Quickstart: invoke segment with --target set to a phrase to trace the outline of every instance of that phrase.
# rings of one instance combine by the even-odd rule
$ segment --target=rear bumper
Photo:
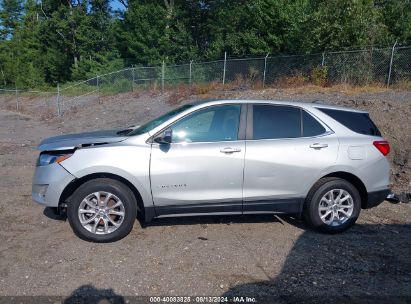
[[[390,192],[391,192],[390,189],[383,189],[385,190],[381,190],[372,192],[368,192],[368,199],[366,203],[363,207],[364,209],[368,209],[377,206],[383,202],[387,197]]]

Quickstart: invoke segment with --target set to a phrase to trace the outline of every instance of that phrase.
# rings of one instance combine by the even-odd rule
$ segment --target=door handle
[[[314,143],[310,145],[310,148],[317,149],[327,148],[328,146],[328,144]]]
[[[240,148],[236,148],[226,147],[224,148],[223,148],[219,151],[222,153],[230,154],[233,153],[237,152],[241,152],[241,149]]]

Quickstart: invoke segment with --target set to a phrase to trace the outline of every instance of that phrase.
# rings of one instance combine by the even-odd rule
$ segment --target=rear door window
[[[333,109],[317,108],[321,111],[328,115],[354,132],[366,135],[377,136],[381,136],[380,132],[367,113],[354,112],[350,111],[338,110]]]
[[[288,106],[266,105],[253,105],[253,139],[257,140],[262,139],[271,139],[292,138],[301,137],[301,114],[299,108]]]

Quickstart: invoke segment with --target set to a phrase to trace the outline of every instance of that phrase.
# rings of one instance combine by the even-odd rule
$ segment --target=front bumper
[[[56,163],[52,163],[54,164],[43,166],[37,166],[34,175],[32,185],[32,197],[35,202],[45,206],[52,207],[58,207],[59,201],[62,193],[65,188],[69,183],[76,178],[63,168],[63,167]]]
[[[385,190],[381,190],[373,192],[368,192],[368,199],[366,203],[363,207],[364,209],[368,209],[377,206],[383,202],[387,197],[390,192],[391,192],[390,189],[383,189]]]

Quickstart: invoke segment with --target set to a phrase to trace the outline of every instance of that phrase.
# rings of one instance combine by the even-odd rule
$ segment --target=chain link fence
[[[0,108],[13,111],[17,110],[18,112],[27,113],[38,113],[45,117],[50,117],[58,115],[56,98],[57,96],[56,91],[42,91],[32,90],[10,89],[0,89]]]
[[[391,76],[392,83],[411,83],[411,47],[399,47],[394,50],[393,53],[392,69]]]
[[[272,56],[268,55],[255,58],[228,58],[226,53],[223,60],[204,62],[194,62],[178,65],[169,65],[163,64],[157,67],[144,67],[136,66],[102,75],[73,84],[58,85],[56,91],[48,92],[13,89],[0,89],[0,96],[3,101],[2,105],[10,109],[24,110],[40,109],[44,115],[62,115],[64,111],[72,107],[87,104],[91,101],[97,101],[104,96],[150,89],[163,90],[181,85],[200,85],[212,83],[235,86],[289,86],[310,83],[321,85],[347,84],[356,85],[378,85],[382,86],[401,85],[407,88],[411,88],[411,46],[405,47],[395,47],[389,48],[375,48],[362,50],[286,56]]]

